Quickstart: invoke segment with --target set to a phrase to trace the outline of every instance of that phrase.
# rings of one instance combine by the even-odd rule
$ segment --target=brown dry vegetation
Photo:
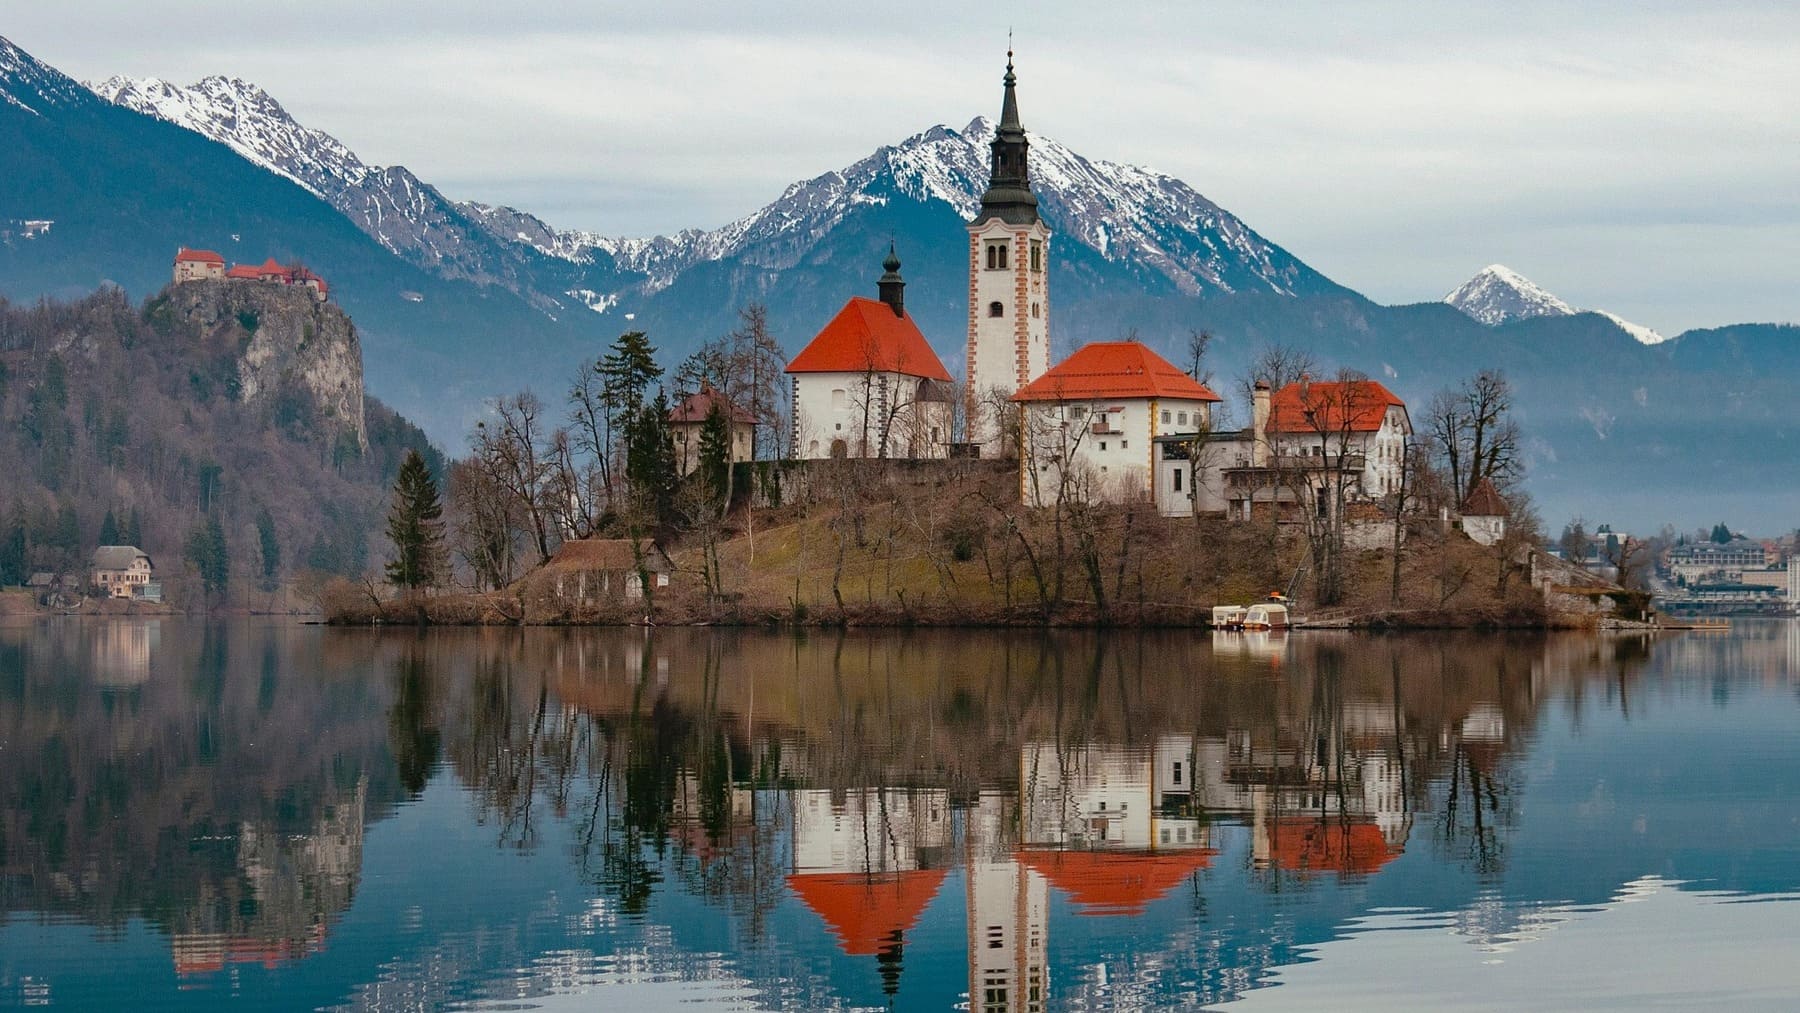
[[[1302,616],[1358,625],[1535,627],[1555,624],[1520,568],[1503,564],[1504,554],[1435,523],[1413,523],[1402,553],[1398,600],[1393,595],[1392,557],[1388,551],[1350,551],[1346,601],[1329,611],[1311,606],[1311,574],[1299,571],[1307,555],[1301,531],[1215,517],[1163,518],[1147,504],[1096,507],[1055,514],[1021,506],[1010,468],[948,463],[936,469],[843,461],[814,468],[788,487],[802,502],[736,513],[716,546],[720,594],[708,596],[701,576],[705,549],[694,537],[669,546],[679,569],[671,587],[657,590],[651,602],[567,603],[531,574],[498,593],[440,595],[408,602],[386,601],[376,587],[338,584],[323,596],[332,621],[461,623],[907,625],[1199,625],[1214,604],[1251,602],[1293,586]]]

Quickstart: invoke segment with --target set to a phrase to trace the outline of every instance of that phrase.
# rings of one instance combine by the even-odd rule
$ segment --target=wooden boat
[[[1212,607],[1211,618],[1211,626],[1215,629],[1229,630],[1242,628],[1247,610],[1245,606],[1231,605],[1220,605]]]

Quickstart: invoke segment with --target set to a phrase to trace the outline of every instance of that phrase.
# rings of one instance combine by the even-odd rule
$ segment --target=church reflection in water
[[[1263,908],[1246,903],[1231,943],[1249,955],[1218,952],[1195,999],[1225,996],[1275,960],[1281,898],[1380,881],[1410,861],[1461,870],[1470,895],[1505,870],[1523,787],[1518,765],[1549,700],[1598,700],[1628,710],[1651,650],[1638,641],[1583,638],[1400,638],[956,633],[792,635],[709,631],[462,631],[384,635],[167,625],[78,629],[50,638],[0,629],[0,733],[12,751],[0,824],[6,910],[58,913],[103,926],[143,917],[165,935],[177,975],[199,981],[234,967],[317,959],[358,897],[366,832],[441,781],[458,786],[487,844],[570,865],[621,917],[656,919],[671,891],[725,913],[742,948],[808,945],[777,932],[809,933],[896,1003],[920,986],[917,954],[959,935],[970,1010],[1029,1011],[1077,993],[1058,936],[1082,946],[1140,931],[1169,936],[1229,890],[1272,898]],[[1668,652],[1731,650],[1735,666],[1792,685],[1794,641],[1785,629],[1763,644],[1675,642]],[[1142,944],[1198,950],[1198,936]]]

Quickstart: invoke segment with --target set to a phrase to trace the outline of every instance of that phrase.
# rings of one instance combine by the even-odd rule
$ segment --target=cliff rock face
[[[360,449],[368,449],[364,409],[363,365],[359,334],[349,317],[333,303],[317,300],[310,289],[251,281],[201,281],[175,285],[169,293],[175,313],[211,337],[235,329],[240,349],[238,399],[249,406],[268,407],[279,397],[297,392],[307,395],[320,420],[329,427],[353,434]]]

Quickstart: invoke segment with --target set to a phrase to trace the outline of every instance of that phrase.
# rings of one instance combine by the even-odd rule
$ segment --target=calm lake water
[[[285,625],[89,621],[0,626],[0,1006],[102,1009],[825,1009],[1460,1008],[1800,1007],[1800,625],[1776,622],[1663,638],[1162,634],[892,633],[594,630],[347,631]]]

